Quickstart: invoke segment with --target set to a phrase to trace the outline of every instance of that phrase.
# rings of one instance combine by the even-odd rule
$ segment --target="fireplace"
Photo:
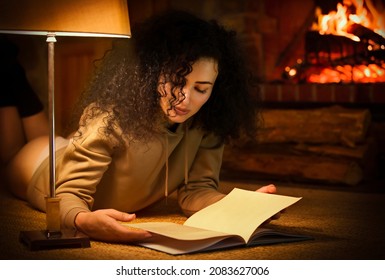
[[[314,5],[312,21],[305,21],[305,31],[298,36],[303,36],[303,55],[293,54],[297,56],[295,63],[281,67],[281,78],[273,81],[266,81],[262,85],[262,98],[267,102],[293,102],[333,104],[337,103],[341,104],[378,107],[385,103],[385,29],[383,20],[385,9],[380,13],[372,3],[368,9],[364,1],[352,1],[349,6],[338,2],[335,8],[324,15],[320,7]],[[285,56],[289,56],[288,48],[282,52]]]
[[[243,28],[245,44],[252,56],[251,63],[261,57],[265,67],[258,73],[261,81],[260,90],[264,108],[265,128],[261,131],[259,147],[231,148],[226,155],[224,167],[229,170],[245,171],[242,176],[249,174],[294,181],[307,181],[355,186],[376,181],[383,181],[385,152],[385,45],[384,23],[385,3],[376,1],[352,1],[295,1],[291,4],[278,1],[266,1],[261,4],[250,5],[246,14],[248,28]],[[292,36],[286,40],[285,46],[277,52],[277,42],[288,33]],[[345,138],[355,132],[361,133],[362,138],[350,141]],[[294,28],[293,23],[302,15],[302,22]],[[335,133],[340,134],[332,142],[328,137]],[[252,9],[258,12],[256,17],[249,15]],[[273,34],[273,29],[281,29],[280,35]],[[249,23],[257,23],[258,29],[250,27]],[[256,65],[253,69],[261,69]],[[305,135],[302,139],[299,134]]]
[[[300,82],[321,83],[381,83],[385,82],[385,28],[382,24],[379,12],[375,6],[371,8],[372,12],[364,6],[364,2],[358,3],[353,2],[348,6],[338,3],[336,9],[326,14],[322,14],[321,9],[317,7],[315,16],[316,20],[311,27],[311,30],[307,31],[305,35],[305,50],[304,59],[299,61],[295,67],[285,67],[285,76],[290,79],[295,79]]]
[[[353,26],[355,36],[362,37],[360,42],[339,35],[320,32],[313,27],[318,21],[318,15],[327,15],[331,12],[337,13],[339,1],[335,0],[197,0],[128,0],[132,25],[155,13],[172,8],[189,10],[206,18],[214,18],[231,28],[236,30],[248,52],[247,60],[260,82],[260,92],[265,113],[265,130],[261,130],[259,147],[247,147],[233,155],[226,154],[224,164],[224,176],[236,174],[235,169],[242,173],[240,178],[244,178],[246,173],[251,174],[253,180],[266,176],[274,182],[280,178],[296,182],[306,180],[324,183],[336,183],[350,186],[360,184],[369,178],[384,179],[385,168],[385,97],[384,62],[383,37],[365,25]],[[56,71],[59,130],[65,127],[73,106],[93,68],[93,61],[101,57],[110,46],[110,40],[100,41],[75,42],[62,39],[66,47],[58,49]],[[18,37],[28,76],[35,79],[34,86],[45,101],[45,81],[40,72],[46,64],[40,52],[35,53],[34,48],[45,50],[34,39]],[[381,4],[385,7],[384,0],[362,0],[364,6]],[[356,14],[362,11],[356,8],[348,12]],[[71,77],[64,77],[62,73],[70,73]],[[353,3],[360,3],[360,0],[349,0]],[[356,79],[360,72],[364,78]],[[373,73],[378,73],[374,80]],[[328,172],[335,177],[328,177]],[[350,174],[347,179],[343,174]],[[377,29],[384,30],[383,26]]]

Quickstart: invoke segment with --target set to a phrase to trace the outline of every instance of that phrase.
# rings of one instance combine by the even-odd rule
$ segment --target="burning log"
[[[305,40],[305,59],[307,64],[314,65],[321,65],[328,66],[334,64],[338,60],[343,64],[347,63],[351,64],[353,61],[359,54],[367,52],[366,44],[362,42],[357,42],[343,36],[339,36],[330,34],[326,34],[322,35],[315,31],[310,31],[306,33]]]
[[[385,82],[385,62],[380,65],[373,64],[352,66],[350,65],[339,65],[333,68],[331,67],[326,67],[320,70],[319,68],[312,67],[307,70],[307,81],[313,83],[349,83],[353,82],[368,83],[381,83]]]
[[[352,40],[346,37],[329,34],[322,35],[315,31],[310,31],[306,33],[305,42],[305,62],[300,65],[295,66],[296,74],[293,76],[288,75],[291,68],[285,70],[283,77],[297,80],[300,82],[323,83],[365,83],[384,82],[385,78],[385,52],[380,45],[375,45],[374,40],[378,43],[385,43],[385,39],[373,31],[358,24],[354,24],[357,34],[364,34],[365,38],[372,38],[369,45],[367,39],[364,39],[358,42]]]
[[[348,26],[347,30],[348,32],[355,35],[361,39],[363,41],[367,41],[371,40],[373,42],[378,45],[385,45],[385,38],[384,38],[380,35],[376,33],[372,30],[368,28],[363,26],[360,24],[355,23]]]
[[[345,3],[338,3],[335,11],[331,11],[327,14],[323,14],[320,8],[316,7],[316,20],[313,24],[310,31],[306,34],[305,41],[305,63],[299,67],[297,65],[297,78],[292,75],[287,77],[296,80],[317,83],[336,83],[357,82],[361,83],[382,82],[385,77],[384,70],[385,54],[384,50],[385,42],[385,38],[376,31],[383,30],[382,9],[377,10],[375,6],[368,1],[369,10],[355,2]],[[351,75],[339,74],[338,66],[348,67],[352,67],[352,71]],[[321,69],[314,73],[313,69],[318,66],[330,69]],[[374,67],[380,68],[380,71],[371,69]],[[284,74],[289,71],[285,70]],[[312,72],[309,73],[310,68]]]

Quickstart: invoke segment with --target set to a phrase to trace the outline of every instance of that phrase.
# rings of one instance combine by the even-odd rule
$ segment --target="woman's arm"
[[[188,216],[217,201],[226,196],[218,191],[219,181],[219,174],[221,166],[223,153],[224,145],[219,142],[218,138],[210,134],[203,137],[198,151],[194,157],[194,161],[191,166],[188,175],[188,181],[187,185],[183,186],[178,189],[178,202],[183,212]]]
[[[181,187],[178,191],[178,201],[182,210],[187,216],[191,215],[209,205],[216,202],[226,196],[218,191],[219,181],[219,175],[222,161],[224,145],[218,144],[216,137],[209,135],[203,138],[201,145],[189,172],[189,176],[188,185]],[[275,185],[269,184],[258,189],[255,191],[273,194],[277,192]],[[279,214],[271,218],[274,219],[278,218]]]
[[[135,214],[130,214],[118,211],[114,209],[104,209],[95,211],[91,211],[94,200],[93,196],[96,191],[98,184],[111,163],[114,151],[118,145],[117,134],[112,133],[107,136],[100,132],[103,124],[103,116],[95,119],[82,129],[80,136],[76,136],[68,146],[61,161],[58,165],[57,195],[61,200],[61,215],[62,223],[65,227],[76,228],[92,238],[97,240],[111,242],[129,242],[142,240],[151,236],[151,234],[143,230],[131,229],[121,224],[121,222],[129,222],[135,219]]]
[[[111,163],[114,150],[113,134],[107,138],[100,131],[103,115],[99,118],[95,118],[87,127],[82,127],[81,134],[77,133],[71,140],[57,166],[57,189],[56,194],[61,200],[61,214],[62,224],[66,227],[74,228],[74,222],[76,215],[80,212],[89,212],[92,208],[94,200],[93,196],[96,191],[97,186],[105,172]]]

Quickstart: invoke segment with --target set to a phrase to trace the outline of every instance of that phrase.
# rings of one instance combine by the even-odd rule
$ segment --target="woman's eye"
[[[196,91],[203,94],[207,92],[207,89],[205,89],[203,90],[199,88],[195,88]]]

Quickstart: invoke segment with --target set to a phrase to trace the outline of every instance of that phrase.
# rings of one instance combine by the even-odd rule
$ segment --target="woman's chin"
[[[173,123],[182,123],[186,121],[189,117],[186,115],[180,116],[182,115],[177,115],[173,116],[169,116],[169,121]]]

